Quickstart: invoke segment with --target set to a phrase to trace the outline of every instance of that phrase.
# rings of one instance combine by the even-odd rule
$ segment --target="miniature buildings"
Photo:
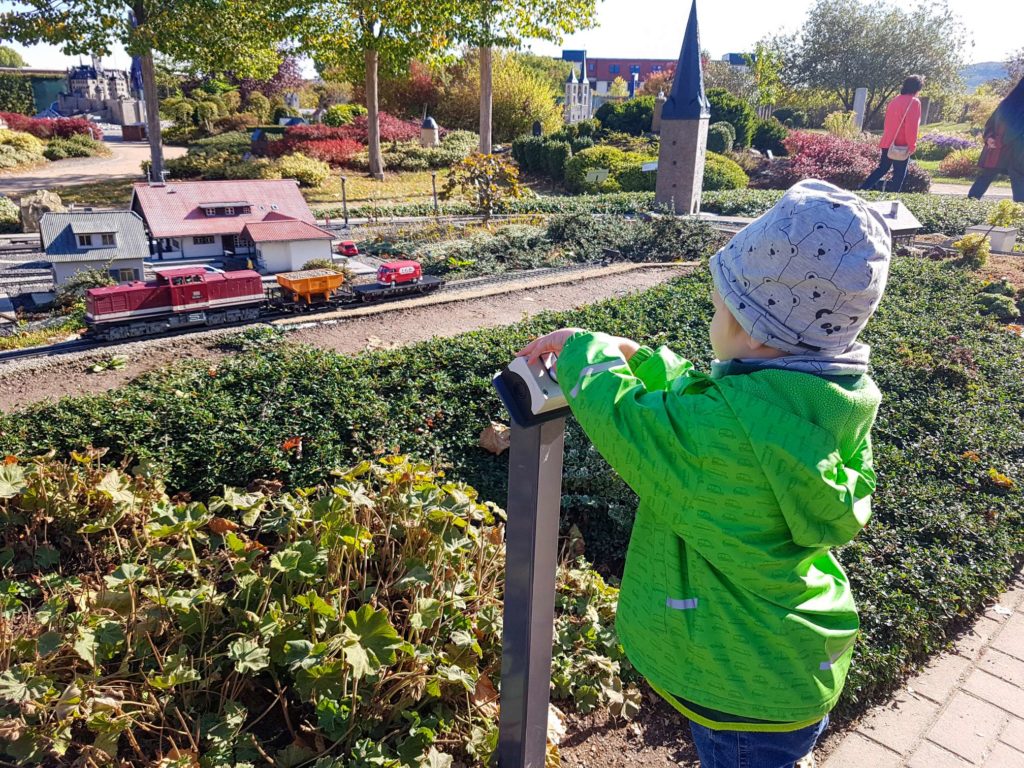
[[[118,283],[142,279],[144,272],[144,260],[149,257],[149,245],[142,219],[132,211],[82,211],[78,212],[47,212],[40,218],[40,232],[43,249],[50,264],[55,285],[59,286],[78,271],[100,269],[108,272]]]
[[[661,111],[660,128],[661,138],[657,171],[655,203],[671,208],[673,213],[697,214],[700,208],[710,108],[704,89],[696,6],[695,0],[691,9],[671,91]]]
[[[159,183],[136,183],[130,208],[141,216],[152,239],[155,259],[164,260],[227,256],[254,257],[254,265],[266,272],[298,269],[311,258],[330,258],[331,233],[318,228],[295,180],[258,180],[190,181]]]
[[[581,76],[577,79],[575,65],[573,65],[565,84],[564,119],[566,123],[572,124],[588,119],[592,116],[591,88],[586,73],[586,63],[585,58],[580,66]]]
[[[582,63],[583,75],[594,87],[596,94],[601,95],[607,94],[612,82],[620,77],[631,85],[635,82],[635,87],[640,88],[650,77],[673,70],[677,62],[672,60],[613,58],[587,58],[585,50],[562,50],[562,60]]]
[[[80,65],[67,70],[67,92],[57,95],[56,109],[61,115],[94,114],[104,121],[123,125],[145,122],[145,111],[143,103],[133,92],[131,75],[128,71],[104,69],[99,57],[93,57],[91,65]]]

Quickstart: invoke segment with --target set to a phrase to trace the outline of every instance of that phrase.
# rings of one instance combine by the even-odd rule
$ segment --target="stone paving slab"
[[[1024,768],[1024,574],[1019,574],[1011,586],[955,644],[951,651],[934,659],[887,703],[871,711],[851,729],[826,760],[818,763],[824,768]]]

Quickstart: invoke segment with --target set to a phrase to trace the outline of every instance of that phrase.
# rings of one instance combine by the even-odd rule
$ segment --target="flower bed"
[[[214,368],[199,360],[154,373],[110,393],[40,405],[0,419],[0,449],[18,455],[109,446],[111,461],[127,457],[166,477],[171,490],[185,489],[197,494],[218,493],[223,484],[243,486],[255,477],[277,477],[290,487],[311,485],[359,457],[398,450],[446,461],[487,498],[504,499],[507,462],[477,447],[479,429],[503,414],[489,382],[495,368],[534,335],[561,325],[589,326],[656,344],[667,343],[702,366],[709,363],[710,280],[704,272],[669,286],[569,313],[551,314],[511,326],[354,357],[277,344],[228,359]],[[959,270],[928,262],[900,258],[894,264],[887,294],[864,339],[873,346],[874,375],[885,397],[874,434],[879,482],[873,522],[857,540],[840,551],[862,608],[862,633],[852,674],[836,714],[846,716],[888,695],[911,667],[935,653],[1005,582],[1024,550],[1020,484],[1024,479],[1024,428],[1019,415],[1024,396],[1024,342],[977,309],[978,282]],[[635,498],[589,446],[576,427],[569,426],[563,504],[566,525],[575,524],[583,531],[587,554],[612,573],[618,569],[635,509]],[[301,456],[289,441],[302,436]]]

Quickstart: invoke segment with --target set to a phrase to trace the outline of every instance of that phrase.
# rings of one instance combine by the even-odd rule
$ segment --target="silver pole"
[[[349,220],[347,205],[346,183],[347,181],[346,176],[342,175],[341,177],[343,211],[345,229],[348,228]]]
[[[545,764],[552,650],[559,518],[565,418],[561,417],[527,428],[512,424],[509,469],[509,487],[507,508],[506,567],[502,648],[501,699],[497,761],[499,768],[543,768]]]

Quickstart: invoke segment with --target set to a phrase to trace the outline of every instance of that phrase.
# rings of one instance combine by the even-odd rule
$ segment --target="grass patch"
[[[20,349],[47,344],[55,343],[76,334],[85,329],[83,313],[79,312],[66,318],[61,324],[48,328],[30,331],[21,331],[9,336],[0,336],[0,351]]]
[[[211,369],[208,363],[182,363],[110,393],[40,405],[0,419],[0,449],[17,455],[107,447],[110,460],[135,462],[167,478],[170,488],[205,495],[267,476],[298,488],[321,481],[334,469],[365,457],[403,451],[453,466],[454,475],[476,486],[485,498],[504,500],[508,458],[490,456],[476,445],[481,427],[504,416],[490,385],[490,374],[533,335],[567,324],[596,328],[655,344],[667,343],[700,365],[708,365],[709,277],[704,273],[626,299],[606,302],[568,313],[549,314],[505,328],[474,332],[399,349],[347,357],[281,343],[235,356]],[[1024,342],[977,311],[978,280],[947,265],[905,259],[894,262],[888,292],[864,339],[874,347],[873,373],[885,397],[874,434],[879,486],[872,525],[838,555],[847,567],[861,608],[863,637],[837,716],[845,718],[886,697],[912,668],[940,650],[1005,584],[1024,551],[1020,485],[1024,480],[1024,423]],[[613,574],[619,568],[635,510],[634,495],[592,450],[578,428],[570,424],[566,451],[562,522],[582,529],[588,555]],[[302,437],[302,455],[294,451],[296,437]]]
[[[116,178],[93,183],[62,187],[59,192],[64,203],[99,207],[126,208],[130,203],[133,184],[144,179],[140,178]]]

